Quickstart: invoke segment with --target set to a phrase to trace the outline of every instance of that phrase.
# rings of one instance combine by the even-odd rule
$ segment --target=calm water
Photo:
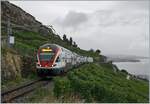
[[[147,59],[141,59],[140,58],[141,62],[116,62],[112,63],[118,66],[117,67],[120,69],[124,69],[128,71],[130,73],[136,75],[150,75],[150,69],[149,60]]]

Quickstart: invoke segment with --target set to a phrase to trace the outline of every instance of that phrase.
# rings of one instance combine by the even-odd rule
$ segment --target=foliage
[[[63,40],[66,41],[67,39],[66,35],[64,33],[63,38]]]
[[[98,49],[97,48],[96,53],[100,54],[102,52]]]
[[[34,78],[36,76],[35,73],[36,66],[35,68],[36,62],[36,61],[35,57],[23,56],[22,59],[23,64],[22,65],[22,72],[21,70],[22,77],[27,77]]]
[[[73,40],[71,36],[69,41],[70,45],[72,45]]]
[[[74,40],[73,44],[74,45],[72,46],[77,48],[78,46]]]
[[[55,84],[54,93],[57,98],[64,95],[62,94],[64,93],[69,93],[70,91],[70,81],[68,79],[64,78],[55,78]],[[60,89],[60,87],[61,87],[61,88]]]
[[[124,69],[123,69],[120,71],[126,74],[128,74],[128,72]]]
[[[66,35],[64,33],[63,40],[58,36],[54,34],[49,35],[45,36],[41,36],[43,35],[35,32],[19,30],[20,31],[16,30],[13,30],[13,33],[15,37],[15,44],[14,48],[18,51],[19,54],[24,55],[28,55],[32,56],[32,54],[36,53],[36,52],[39,47],[40,46],[46,43],[54,43],[62,46],[74,52],[75,52],[80,55],[94,57],[99,57],[99,54],[92,51],[89,51],[83,50],[77,47],[76,41],[75,43],[71,37],[70,36],[70,40],[68,40]]]
[[[59,97],[66,94],[71,92],[80,94],[83,99],[85,99],[85,102],[96,102],[101,103],[99,102],[108,103],[115,103],[113,102],[122,103],[130,103],[134,102],[135,103],[137,102],[144,103],[148,102],[149,99],[148,98],[149,93],[148,90],[148,82],[143,81],[139,80],[127,80],[126,77],[121,74],[123,72],[114,72],[111,65],[107,64],[99,64],[101,65],[95,64],[86,64],[79,68],[69,72],[66,78],[57,77],[55,80],[55,83],[54,92],[57,97]]]

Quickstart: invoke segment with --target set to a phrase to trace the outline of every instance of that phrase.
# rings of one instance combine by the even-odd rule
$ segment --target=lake
[[[130,73],[136,75],[150,75],[150,70],[149,59],[140,59],[140,62],[113,62],[113,64],[118,65],[116,66],[120,69],[124,69],[128,71]]]

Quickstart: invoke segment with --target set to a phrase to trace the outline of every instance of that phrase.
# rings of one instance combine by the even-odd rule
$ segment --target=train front
[[[57,61],[61,52],[61,49],[57,46],[53,44],[46,44],[42,46],[41,46],[38,51],[37,56],[37,65],[36,63],[37,73],[38,75],[43,77],[44,76],[50,75],[52,74],[56,74],[57,72],[58,70],[59,72],[58,67],[60,65],[56,64],[58,63]]]
[[[37,59],[38,61],[36,65],[36,68],[39,69],[52,69],[52,68],[54,64],[54,60],[57,52],[56,53],[57,48],[53,48],[49,46],[45,47],[39,48],[37,55]]]

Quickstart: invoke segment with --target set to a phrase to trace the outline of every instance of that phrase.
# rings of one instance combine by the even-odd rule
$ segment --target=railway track
[[[32,81],[19,86],[8,90],[1,93],[1,102],[4,103],[9,103],[13,101],[13,100],[18,98],[28,93],[29,93],[38,88],[46,85],[50,82],[52,81],[50,80],[39,79]]]

